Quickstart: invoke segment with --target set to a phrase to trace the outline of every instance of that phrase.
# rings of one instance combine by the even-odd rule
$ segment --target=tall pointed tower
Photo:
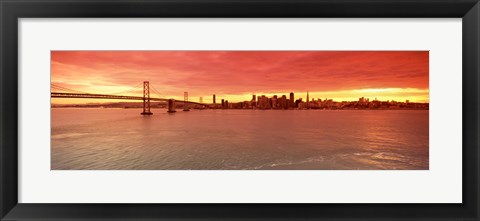
[[[306,103],[307,101],[307,109],[309,109],[309,93],[307,90],[307,96],[306,101],[307,99]]]

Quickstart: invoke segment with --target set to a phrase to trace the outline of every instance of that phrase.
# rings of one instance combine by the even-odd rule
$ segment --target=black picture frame
[[[480,7],[478,0],[256,0],[123,0],[112,1],[106,0],[37,0],[0,0],[1,48],[0,102],[1,106],[0,123],[0,214],[1,220],[177,220],[206,219],[229,220],[274,220],[369,220],[373,219],[388,220],[479,220],[479,99]],[[463,203],[459,204],[30,204],[18,203],[18,36],[18,18],[45,18],[81,18],[186,17],[210,17],[214,18],[241,17],[279,18],[284,17],[354,17],[387,18],[395,17],[418,18],[434,18],[453,17],[462,18],[463,70],[462,82],[463,146]]]

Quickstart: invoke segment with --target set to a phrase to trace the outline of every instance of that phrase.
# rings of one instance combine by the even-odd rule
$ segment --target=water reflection
[[[343,169],[428,169],[429,150],[428,143],[428,110],[380,110],[376,111],[360,110],[323,111],[319,110],[289,111],[269,110],[265,111],[245,110],[193,110],[189,112],[180,111],[174,114],[167,114],[164,110],[154,109],[154,116],[141,116],[138,109],[84,109],[53,108],[52,113],[52,169],[113,169],[172,170],[195,169],[207,170],[214,169],[226,170],[237,169]]]

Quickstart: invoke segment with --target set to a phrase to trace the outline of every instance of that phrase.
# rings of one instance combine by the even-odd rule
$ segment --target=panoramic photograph
[[[429,51],[51,51],[51,170],[429,170]]]

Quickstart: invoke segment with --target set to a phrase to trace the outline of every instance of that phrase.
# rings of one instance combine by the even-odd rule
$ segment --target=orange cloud
[[[128,95],[142,95],[141,89],[129,91],[132,87],[140,85],[143,81],[148,80],[158,93],[151,96],[182,98],[184,91],[188,91],[191,97],[204,97],[205,102],[213,94],[217,94],[217,99],[225,98],[234,101],[251,98],[251,94],[286,94],[292,91],[299,97],[305,97],[304,92],[310,91],[312,96],[320,98],[333,98],[348,100],[364,96],[402,100],[409,99],[413,101],[428,101],[429,77],[429,51],[51,51],[51,79],[53,84],[79,91],[94,93],[113,93],[127,91]],[[55,103],[69,102],[64,99],[56,99]]]

